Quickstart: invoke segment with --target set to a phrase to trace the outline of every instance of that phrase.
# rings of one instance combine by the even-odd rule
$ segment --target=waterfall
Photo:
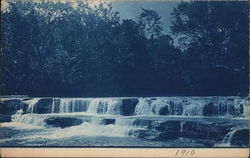
[[[110,99],[112,100],[108,100],[107,105],[107,109],[106,114],[109,115],[120,115],[120,110],[122,103],[122,101],[118,99]]]
[[[92,100],[91,101],[88,108],[87,113],[90,114],[96,114],[97,112],[98,106],[100,103],[101,99],[97,98],[96,98]]]
[[[136,120],[132,119],[127,119],[117,118],[116,120],[116,124],[115,124],[118,129],[114,132],[120,133],[118,134],[128,136],[132,134],[129,132],[134,131],[140,129],[141,129],[141,128],[134,125],[134,121]]]
[[[234,133],[238,131],[238,128],[237,130],[233,130],[226,134],[227,135],[223,138],[222,143],[225,144],[229,144],[230,146],[231,142],[232,139],[234,134],[236,134]]]
[[[202,116],[210,117],[243,118],[247,118],[249,113],[248,108],[248,100],[243,98],[237,97],[155,97],[149,98],[132,98],[134,99],[138,99],[138,102],[130,108],[134,108],[134,116],[140,117],[145,116],[157,116],[161,115],[170,116],[197,116],[204,117]],[[113,115],[122,116],[124,110],[128,109],[131,106],[128,104],[123,105],[123,99],[129,100],[131,98],[32,98],[34,99],[27,100],[19,99],[19,104],[17,110],[18,110],[15,116],[17,118],[25,113],[26,114],[36,114],[34,113],[45,114],[47,113],[56,114],[54,113],[61,114],[67,113],[73,115],[78,112],[85,112],[81,114],[85,114],[90,115],[95,117],[100,115]]]
[[[58,113],[65,113],[69,112],[69,105],[72,103],[70,101],[72,100],[66,99],[61,99],[60,102],[60,112]]]
[[[213,117],[211,116],[222,117],[242,117],[247,118],[249,114],[248,105],[248,101],[247,99],[228,97],[160,97],[156,98],[138,98],[139,101],[135,109],[134,115],[169,115],[176,116],[174,115],[187,116],[208,116]]]
[[[80,125],[58,130],[49,137],[55,138],[77,136],[83,135],[92,136],[100,136],[119,137],[126,137],[130,136],[130,132],[133,131],[137,130],[142,129],[133,125],[134,119],[115,118],[115,123],[106,125],[102,123],[103,119],[106,119],[104,118],[95,117],[90,121],[92,122],[85,122]]]
[[[23,98],[20,98],[19,101],[19,110],[22,110],[23,100]]]
[[[121,111],[122,100],[120,99],[104,98],[94,98],[96,99],[92,99],[88,107],[87,114],[96,114],[113,115],[120,115]]]
[[[242,111],[242,116],[246,118],[248,118],[250,113],[249,104],[249,100],[245,99],[236,99],[235,98],[234,105],[238,105],[236,109],[238,113],[241,113]]]
[[[23,109],[17,110],[16,114],[12,115],[11,118],[12,122],[14,122],[28,124],[39,126],[45,125],[44,124],[43,120],[44,120],[42,115],[34,114],[34,108],[38,103],[41,98],[34,98],[26,101],[23,101],[23,98],[21,103],[20,101],[20,108],[23,103],[29,104],[28,105],[27,112],[29,112],[29,114],[22,114],[24,113]]]
[[[53,132],[48,134],[44,134],[44,137],[54,139],[77,136],[94,136],[117,137],[136,137],[147,140],[159,140],[173,138],[191,138],[205,139],[208,141],[212,140],[211,143],[222,141],[221,146],[232,146],[241,141],[246,144],[244,140],[247,130],[246,124],[248,117],[248,102],[247,98],[233,97],[149,97],[138,97],[111,98],[47,98],[6,99],[3,105],[7,104],[16,108],[11,114],[15,113],[11,118],[11,123],[16,124],[22,127],[33,129],[33,126],[40,128],[39,130],[43,131]],[[229,133],[225,134],[230,127],[234,127]],[[244,131],[237,131],[243,127]],[[40,138],[40,132],[36,135]],[[241,133],[245,134],[241,139]],[[124,112],[129,110],[129,114]]]
[[[24,102],[28,104],[28,109],[26,110],[32,114],[34,113],[34,107],[38,102],[40,99],[41,98],[33,98],[33,99],[25,101]]]
[[[242,118],[247,118],[249,115],[248,100],[243,98],[235,97],[157,97],[153,98],[147,97],[149,98],[132,98],[139,101],[134,103],[137,105],[130,106],[133,102],[129,102],[123,103],[123,99],[129,100],[131,98],[35,98],[28,100],[19,99],[19,104],[17,110],[22,110],[26,113],[34,114],[35,113],[43,114],[44,113],[53,113],[51,114],[60,113],[71,113],[84,112],[89,115],[125,115],[124,111],[128,110],[133,111],[128,115],[143,116],[163,115],[170,116],[191,116],[222,117],[233,118],[237,117]]]
[[[52,104],[51,113],[55,113],[55,98],[52,99]]]
[[[116,118],[115,119],[115,123],[106,125],[102,123],[102,118],[97,119],[95,118],[89,123],[85,123],[82,125],[80,126],[85,126],[84,130],[83,130],[86,135],[103,136],[110,136],[112,137],[117,136],[122,137],[133,136],[132,133],[138,130],[144,129],[142,127],[135,125],[134,126],[135,119],[128,119],[120,117]]]
[[[59,113],[65,113],[82,112],[86,112],[87,109],[89,105],[90,99],[86,98],[60,98],[59,101]],[[55,101],[55,99],[53,99],[52,107],[54,107],[51,109],[54,109],[56,108]],[[52,110],[52,113],[55,113],[55,110],[54,111]]]
[[[241,129],[235,129],[233,130],[232,130],[226,134],[222,141],[220,142],[222,143],[218,143],[213,146],[218,147],[220,147],[225,146],[223,147],[227,146],[225,147],[230,147],[231,145],[232,140],[235,133],[239,130]]]
[[[135,111],[135,115],[174,115],[193,116],[202,116],[202,114],[205,103],[202,101],[194,99],[189,99],[177,97],[164,97],[160,98],[152,98],[154,99],[148,98],[139,98],[139,102],[136,107]]]
[[[182,120],[180,123],[180,133],[184,132],[183,131],[183,125],[185,124],[185,120],[184,123]]]
[[[149,100],[146,98],[141,98],[137,99],[139,100],[138,104],[136,106],[135,111],[135,115],[152,115],[153,113],[151,110],[151,108]]]
[[[45,118],[47,118],[42,115],[36,114],[26,114],[22,115],[16,114],[12,116],[12,122],[15,122],[20,123],[33,125],[38,126],[43,126],[45,125],[44,120]]]

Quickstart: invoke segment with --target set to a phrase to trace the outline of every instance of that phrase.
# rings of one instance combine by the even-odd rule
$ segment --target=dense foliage
[[[102,3],[95,7],[91,7],[85,2],[56,2],[10,1],[7,8],[1,11],[2,20],[1,51],[1,86],[2,94],[21,94],[41,96],[140,96],[151,95],[155,96],[162,95],[248,95],[248,2],[234,2],[230,1],[216,2],[182,2],[173,10],[172,17],[171,35],[162,33],[161,17],[155,10],[142,9],[140,16],[136,19],[120,19],[119,13],[112,10],[111,3]]]

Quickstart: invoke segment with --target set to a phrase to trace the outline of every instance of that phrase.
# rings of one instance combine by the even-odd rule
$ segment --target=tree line
[[[155,10],[143,9],[137,19],[121,19],[118,12],[113,10],[111,3],[101,3],[94,7],[83,1],[72,2],[30,1],[9,1],[7,7],[1,11],[1,94],[22,94],[34,96],[89,96],[93,97],[100,96],[155,96],[164,95],[168,96],[175,95],[248,95],[248,24],[248,2],[239,1],[203,2],[198,1],[182,2],[172,10],[171,34],[164,34],[160,15]]]

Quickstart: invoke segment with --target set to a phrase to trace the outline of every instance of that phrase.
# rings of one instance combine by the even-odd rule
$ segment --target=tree
[[[171,29],[173,35],[177,36],[185,45],[186,53],[191,53],[196,55],[197,60],[200,60],[200,64],[195,65],[196,68],[190,71],[196,72],[193,77],[199,76],[201,78],[199,88],[201,88],[201,93],[211,93],[214,91],[221,93],[225,92],[225,94],[232,94],[236,95],[242,93],[247,94],[247,90],[248,54],[248,2],[234,2],[230,1],[222,2],[198,2],[183,2],[175,8],[172,14],[173,18]],[[243,84],[243,87],[239,86]]]
[[[137,20],[125,19],[121,21],[118,12],[113,11],[111,4],[104,2],[94,7],[89,5],[86,1],[69,2],[35,1],[9,1],[6,9],[1,11],[2,28],[1,45],[1,66],[2,70],[1,85],[5,85],[4,94],[23,94],[35,96],[126,96],[161,95],[238,95],[247,94],[248,54],[248,11],[248,3],[242,2],[183,2],[173,11],[173,18],[172,33],[184,43],[185,49],[180,50],[170,35],[162,34],[161,18],[157,12],[153,10],[144,9]]]
[[[161,20],[161,16],[159,16],[159,15],[156,11],[147,9],[142,9],[142,13],[140,15],[138,19],[138,23],[140,27],[141,33],[147,37],[150,38],[154,38],[158,37],[163,29],[161,25],[162,24],[160,20]]]

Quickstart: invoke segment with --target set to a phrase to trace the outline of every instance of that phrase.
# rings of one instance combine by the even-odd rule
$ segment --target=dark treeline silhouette
[[[1,94],[22,94],[34,96],[137,96],[182,95],[248,95],[248,87],[248,2],[235,2],[231,1],[215,2],[181,2],[173,11],[172,16],[171,35],[162,33],[161,16],[154,10],[143,9],[137,19],[120,19],[118,12],[114,12],[110,3],[102,3],[95,7],[90,7],[88,3],[79,1],[74,3],[68,2],[56,2],[10,1],[5,9],[1,11],[2,28],[1,43]]]

